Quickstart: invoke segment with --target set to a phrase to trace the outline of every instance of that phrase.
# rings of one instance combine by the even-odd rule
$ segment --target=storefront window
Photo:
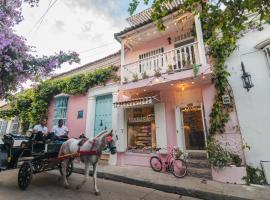
[[[140,108],[132,108],[127,110],[128,122],[127,126],[128,132],[128,150],[134,152],[139,152],[146,153],[151,152],[153,148],[154,150],[156,147],[156,130],[154,112],[154,108],[152,107],[144,107]]]

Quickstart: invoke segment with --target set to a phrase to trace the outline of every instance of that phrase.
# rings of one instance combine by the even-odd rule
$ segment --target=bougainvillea
[[[23,19],[21,11],[21,7],[23,2],[29,3],[31,7],[37,5],[38,0],[0,0],[0,98],[6,97],[7,92],[16,91],[18,86],[25,81],[29,79],[31,80],[35,80],[38,78],[43,78],[55,69],[59,67],[62,63],[67,62],[71,63],[75,62],[79,62],[78,54],[74,52],[70,52],[66,53],[62,52],[62,51],[51,56],[45,56],[39,57],[33,54],[32,48],[26,44],[26,39],[16,34],[13,29],[16,24],[20,23]]]

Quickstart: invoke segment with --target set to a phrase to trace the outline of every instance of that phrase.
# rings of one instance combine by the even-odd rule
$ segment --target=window
[[[83,117],[83,110],[79,110],[81,111],[78,111],[77,119],[82,119]]]
[[[68,96],[58,96],[60,97],[56,97],[56,100],[54,112],[54,117],[53,124],[56,125],[58,124],[58,120],[61,119],[63,119],[64,124],[66,124],[66,117],[68,101]]]
[[[4,135],[6,133],[7,125],[8,122],[4,120],[0,120],[0,135]]]
[[[9,132],[13,134],[18,134],[19,130],[19,119],[20,118],[16,117],[12,119],[11,123],[11,127]]]
[[[160,48],[160,49],[153,50],[143,54],[139,55],[140,65],[139,63],[140,69],[140,73],[142,73],[148,70],[158,70],[158,68],[161,68],[163,64],[163,58],[162,53],[164,53],[164,48]]]
[[[265,51],[266,57],[270,68],[270,44],[266,46],[263,48],[264,53]]]
[[[154,149],[156,148],[156,131],[155,124],[154,111],[154,107],[145,107],[141,108],[132,108],[127,110],[128,122],[127,126],[128,130],[128,150],[131,151],[140,153],[149,153]]]

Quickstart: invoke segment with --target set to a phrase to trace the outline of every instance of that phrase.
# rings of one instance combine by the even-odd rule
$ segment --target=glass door
[[[182,129],[184,133],[183,136],[184,136],[185,146],[186,150],[205,150],[205,139],[204,124],[202,112],[202,107],[200,106],[187,106],[189,107],[181,108],[182,118]]]

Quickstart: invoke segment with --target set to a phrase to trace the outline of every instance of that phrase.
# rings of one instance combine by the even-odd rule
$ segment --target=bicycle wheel
[[[160,158],[156,156],[152,156],[154,157],[151,157],[150,161],[150,165],[153,170],[157,172],[160,172],[162,169],[162,162]]]
[[[171,166],[171,170],[174,176],[178,178],[180,178],[184,177],[187,173],[187,166],[185,161],[181,159],[175,159],[172,164]]]

